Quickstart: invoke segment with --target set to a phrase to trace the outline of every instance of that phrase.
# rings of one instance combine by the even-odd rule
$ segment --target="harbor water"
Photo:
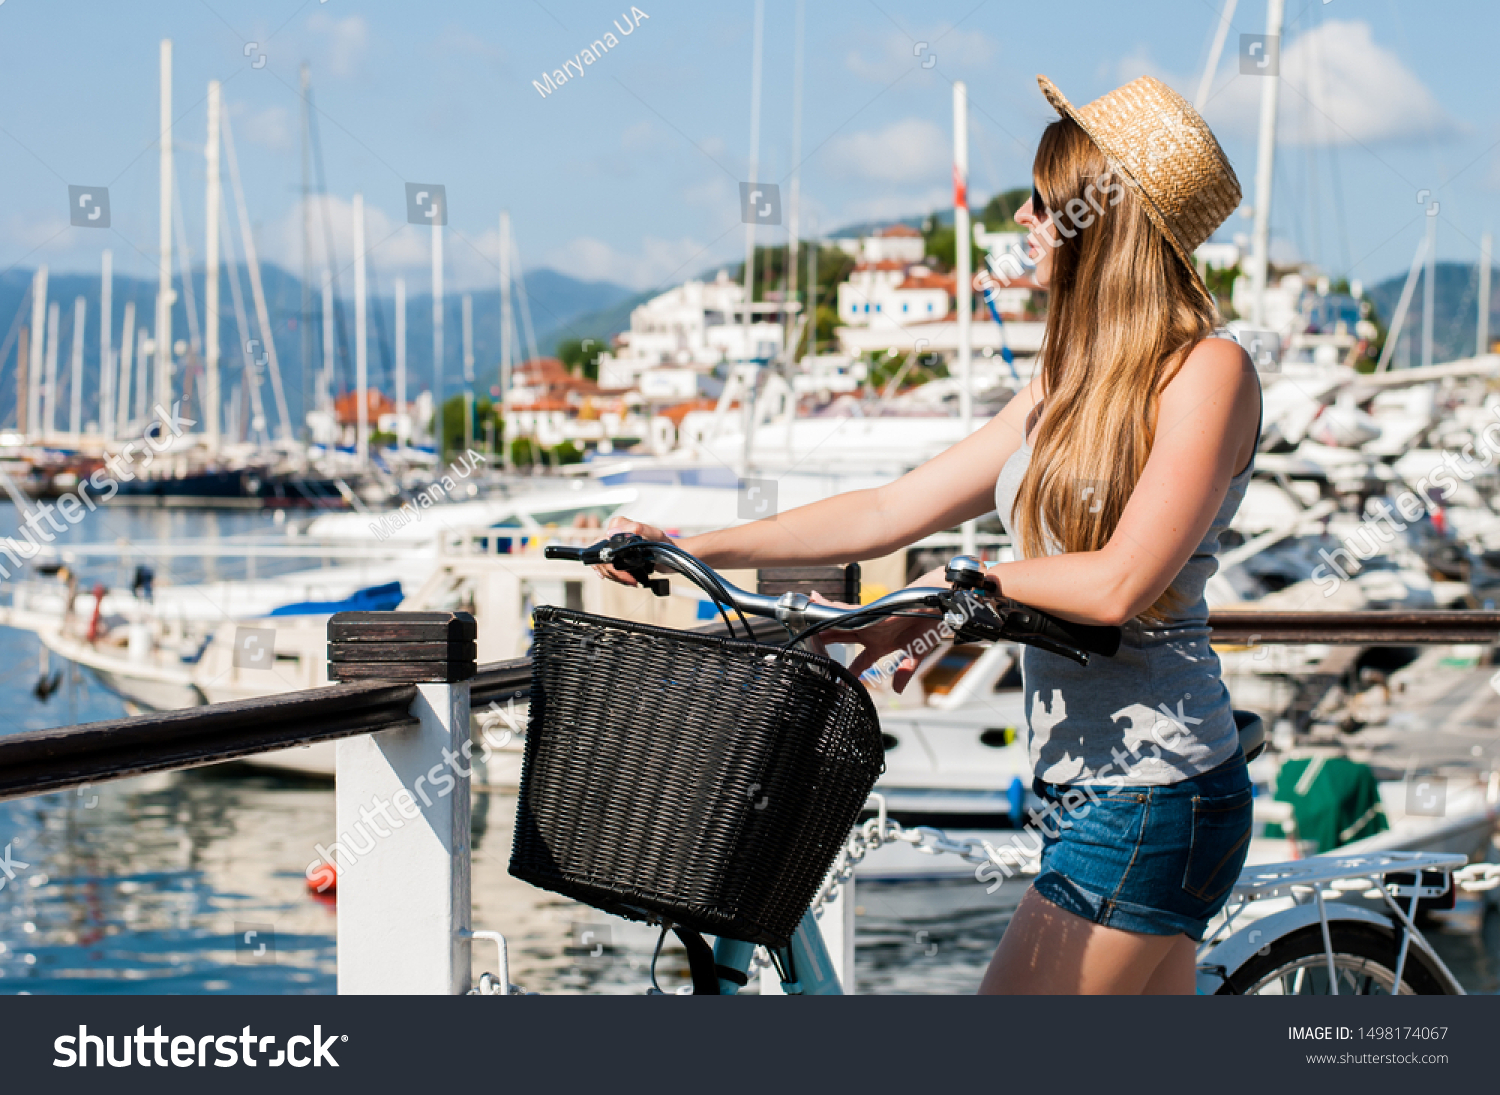
[[[332,783],[276,775],[238,765],[127,779],[79,790],[0,803],[0,851],[9,846],[0,904],[0,993],[333,993],[337,987],[334,903],[309,891],[304,871],[335,833]],[[473,926],[505,932],[510,941],[512,979],[529,990],[546,993],[641,993],[647,988],[657,933],[534,889],[506,873],[516,806],[512,793],[481,792],[473,800]],[[1024,881],[1010,880],[993,893],[970,876],[945,880],[857,885],[857,990],[863,993],[971,993],[1024,890]],[[34,636],[0,628],[0,701],[8,715],[0,734],[120,717],[124,705],[84,671],[52,659],[49,669],[58,686],[43,700],[36,690],[42,663]],[[98,512],[68,534],[81,541],[141,544],[163,539],[228,537],[273,526],[262,514],[113,510]],[[1500,992],[1500,909],[1475,901],[1469,914],[1429,928],[1428,936],[1470,993]],[[136,560],[80,562],[78,587],[129,585]],[[240,560],[174,562],[169,576],[181,581],[242,573]],[[670,938],[656,969],[661,988],[670,993],[687,983],[683,955]],[[482,942],[475,949],[475,972],[494,968],[494,950]],[[0,509],[0,535],[14,531],[14,510]]]

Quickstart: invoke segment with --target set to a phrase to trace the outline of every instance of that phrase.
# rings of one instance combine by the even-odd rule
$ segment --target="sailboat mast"
[[[204,334],[205,390],[203,407],[206,441],[210,457],[217,455],[220,445],[221,408],[219,294],[220,271],[219,238],[221,196],[219,119],[221,90],[220,81],[209,81],[207,98],[208,120],[206,149],[205,266],[205,330]]]
[[[56,300],[49,302],[47,317],[45,376],[45,419],[44,436],[49,440],[55,437],[57,430],[57,413],[58,385],[57,375],[59,330],[60,324],[60,306]]]
[[[173,171],[172,146],[172,39],[162,39],[160,45],[159,134],[159,282],[156,306],[155,343],[156,382],[153,394],[157,402],[170,412],[172,392],[172,305],[174,301],[172,286],[172,199]]]
[[[1428,208],[1426,220],[1426,243],[1422,337],[1422,365],[1429,368],[1433,363],[1435,295],[1436,229],[1437,218],[1433,209]]]
[[[404,452],[409,445],[409,417],[406,394],[406,286],[403,278],[396,278],[395,283],[395,367],[397,443],[398,453]]]
[[[353,195],[353,245],[355,253],[356,355],[356,452],[359,465],[363,469],[368,459],[367,347],[367,290],[365,244],[364,207],[362,192]]]
[[[1263,327],[1266,322],[1265,297],[1268,281],[1270,216],[1275,148],[1275,136],[1280,86],[1279,75],[1264,76],[1262,94],[1257,159],[1254,216],[1250,270],[1252,292],[1251,319],[1254,326]],[[1284,16],[1284,0],[1268,0],[1268,16],[1267,37],[1279,42]]]
[[[954,188],[954,229],[956,268],[955,292],[957,309],[958,367],[960,390],[960,408],[963,436],[968,437],[973,429],[971,327],[973,303],[972,290],[970,217],[967,202],[968,152],[966,83],[957,80],[953,86],[954,134],[953,184]],[[977,555],[977,525],[973,519],[961,525],[962,550],[965,555]]]
[[[512,314],[510,254],[510,220],[508,211],[501,211],[500,216],[500,242],[501,350],[499,410],[502,456],[502,467],[508,471],[512,466],[511,438],[507,431],[507,409],[510,390],[513,359],[513,318]]]
[[[86,321],[86,298],[80,295],[75,298],[70,365],[69,433],[71,443],[77,446],[82,434],[82,401],[84,338]]]
[[[792,168],[789,191],[788,218],[787,303],[798,301],[798,269],[800,245],[800,173],[803,87],[805,0],[797,0],[794,48],[793,115],[792,126]],[[794,366],[797,347],[789,347],[788,362]],[[789,333],[794,324],[790,311],[787,317]]]
[[[131,381],[136,337],[136,303],[128,300],[124,309],[116,398],[116,405],[113,409],[116,436],[124,434],[129,430]]]
[[[741,475],[748,474],[752,441],[755,394],[756,385],[750,378],[754,373],[753,315],[754,255],[756,236],[754,208],[746,211],[746,251],[744,271],[744,348],[746,389],[742,397],[744,427],[741,465]],[[752,92],[748,181],[752,207],[755,201],[755,185],[757,181],[764,15],[764,0],[756,0],[754,18],[752,57]]]
[[[311,283],[311,137],[309,117],[310,105],[310,70],[304,62],[299,69],[301,100],[301,211],[302,215],[301,342],[302,378],[304,419],[307,407],[313,405],[313,378],[317,371],[314,363],[315,351],[313,336],[313,303]]]
[[[112,344],[112,250],[106,249],[102,252],[101,265],[99,396],[99,426],[102,439],[107,442],[114,438],[113,415],[113,394],[115,389]]]
[[[34,275],[32,293],[31,339],[29,349],[26,430],[28,439],[42,435],[41,404],[43,385],[43,367],[45,348],[45,328],[47,309],[48,266],[40,265]]]
[[[443,320],[443,231],[441,223],[433,223],[432,228],[432,301],[433,343],[433,407],[434,411],[433,436],[434,449],[439,465],[443,462],[444,437],[443,408],[442,404],[444,339]]]
[[[472,294],[465,293],[462,297],[462,343],[464,391],[463,395],[464,423],[464,446],[466,451],[472,447],[474,438],[474,365],[472,317]]]
[[[1478,274],[1478,304],[1476,338],[1476,355],[1485,355],[1489,350],[1491,279],[1493,240],[1492,234],[1487,231],[1481,235],[1480,248],[1480,266]]]
[[[325,268],[322,277],[322,302],[323,366],[319,393],[321,409],[330,416],[334,416],[333,383],[335,360],[335,329],[333,279],[332,272]]]

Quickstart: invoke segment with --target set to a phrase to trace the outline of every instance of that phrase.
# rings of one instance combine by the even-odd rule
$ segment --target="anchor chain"
[[[1481,892],[1493,890],[1500,886],[1500,864],[1488,863],[1475,863],[1455,870],[1452,876],[1455,883],[1468,892]]]
[[[1036,873],[1036,862],[1013,845],[1003,851],[981,838],[954,838],[941,829],[928,826],[904,827],[888,817],[883,796],[871,795],[878,803],[878,814],[855,827],[821,888],[810,906],[815,918],[820,918],[826,906],[853,875],[859,863],[871,852],[888,843],[910,843],[921,853],[932,855],[952,854],[977,865],[992,864],[1006,871],[1006,877],[1013,873]]]

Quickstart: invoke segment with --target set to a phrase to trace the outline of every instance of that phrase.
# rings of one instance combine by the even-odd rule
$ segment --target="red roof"
[[[687,414],[696,411],[706,411],[716,409],[718,400],[709,398],[699,398],[668,406],[659,413],[673,422],[674,426],[680,427]]]
[[[335,400],[335,416],[338,423],[345,425],[357,425],[359,405],[357,391],[348,391]],[[394,402],[377,389],[367,388],[366,393],[367,423],[375,423],[380,415],[394,413],[396,409]]]
[[[565,398],[554,396],[544,396],[529,403],[515,404],[511,408],[517,410],[542,411],[570,411],[577,408]]]
[[[897,223],[877,230],[875,234],[878,237],[901,237],[910,238],[921,237],[922,233],[908,225]]]
[[[929,274],[925,275],[908,275],[903,282],[898,285],[896,289],[943,289],[950,293],[956,293],[956,276],[951,274]]]
[[[593,381],[573,375],[558,358],[546,357],[524,361],[516,369],[516,382],[519,386],[596,392],[599,386]]]

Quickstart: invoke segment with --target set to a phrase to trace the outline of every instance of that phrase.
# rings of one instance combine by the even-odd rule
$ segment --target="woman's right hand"
[[[670,542],[670,537],[658,528],[620,516],[615,516],[610,519],[605,528],[606,537],[622,533],[632,534],[649,541]],[[634,587],[640,585],[634,577],[607,564],[597,564],[592,567],[600,576],[627,586]]]

